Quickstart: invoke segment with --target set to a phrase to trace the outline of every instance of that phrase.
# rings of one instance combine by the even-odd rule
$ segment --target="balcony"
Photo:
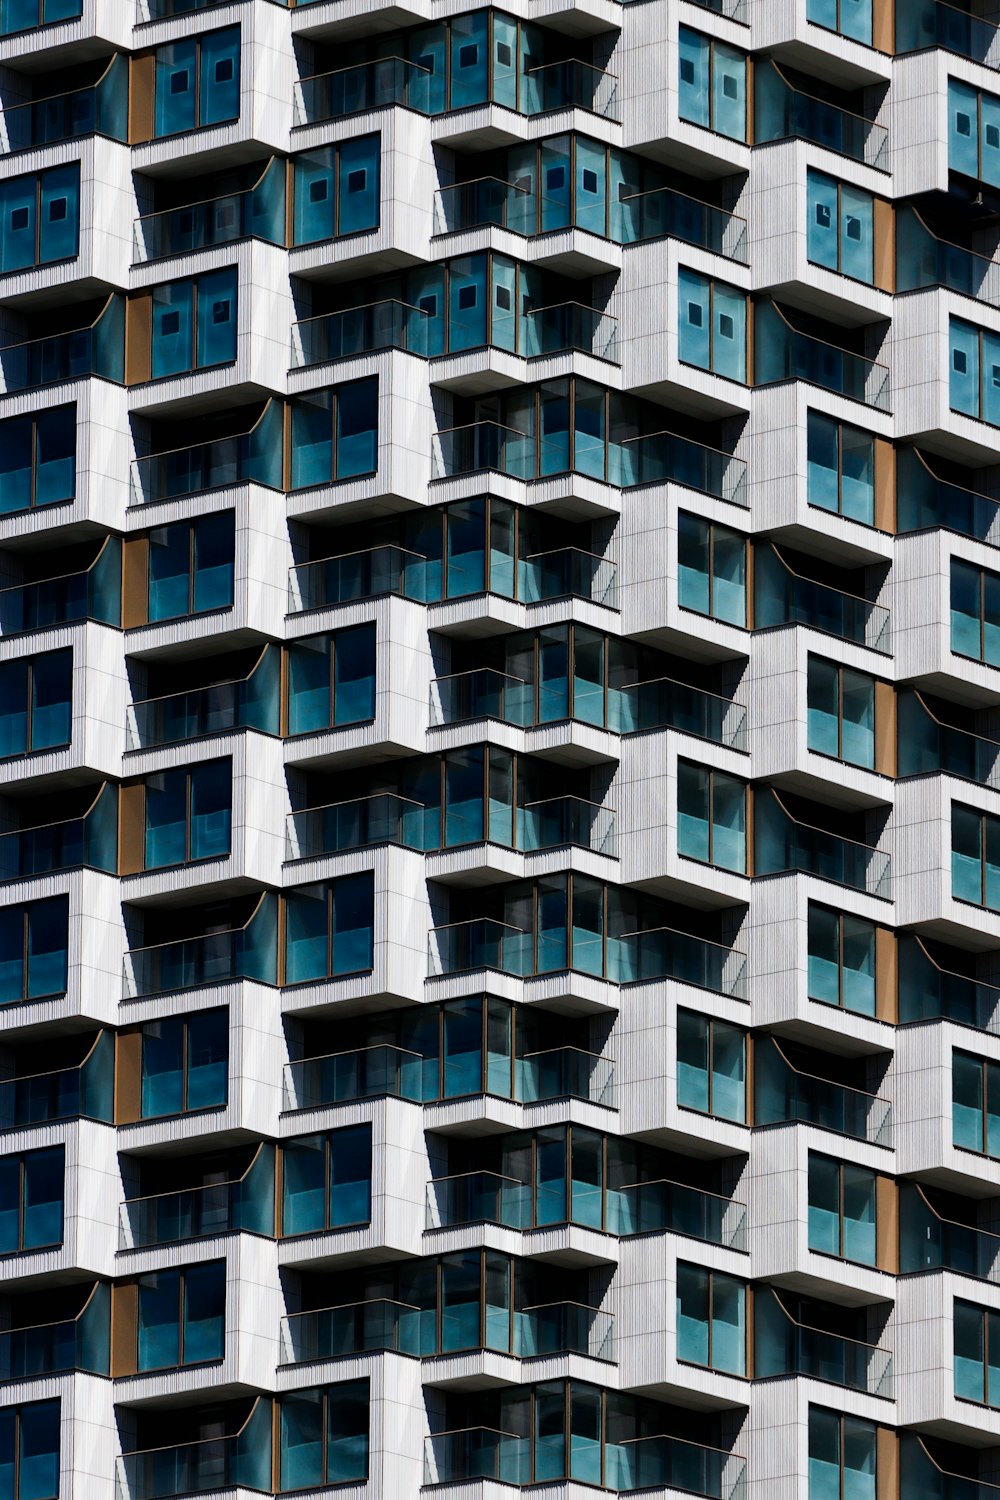
[[[897,508],[897,534],[906,534],[929,529],[940,528],[1000,547],[1000,501],[960,484],[938,477],[918,448],[903,448],[898,451],[896,500]]]
[[[945,722],[935,712],[918,688],[898,694],[898,757],[897,774],[900,778],[942,773],[995,789],[1000,788],[1000,742]]]
[[[623,243],[635,243],[668,237],[710,251],[743,264],[748,264],[747,220],[736,214],[691,197],[669,187],[660,187],[624,197],[621,201],[625,220],[621,238]]]
[[[207,736],[214,736],[247,729],[273,735],[279,734],[279,702],[280,648],[270,644],[264,647],[256,664],[247,677],[213,684],[166,696],[137,701],[127,706],[126,743],[129,752]]]
[[[892,1107],[887,1099],[799,1069],[794,1066],[774,1036],[760,1037],[755,1053],[755,1125],[805,1123],[847,1137],[890,1148],[893,1143]]]
[[[181,255],[186,255],[247,239],[257,239],[283,247],[286,241],[285,200],[285,160],[272,157],[256,184],[246,190],[145,215],[135,220],[133,228],[133,262],[140,263]]]
[[[880,849],[795,819],[772,788],[761,788],[755,803],[756,819],[754,872],[756,876],[790,873],[805,873],[885,899],[891,899],[891,862],[889,854]]]
[[[0,151],[17,152],[99,134],[124,143],[128,141],[128,58],[123,54],[115,54],[107,64],[99,79],[91,85],[57,95],[8,106],[0,113]]]
[[[169,1497],[213,1493],[223,1490],[244,1489],[269,1495],[273,1493],[272,1478],[272,1402],[261,1396],[255,1402],[248,1417],[237,1432],[193,1442],[183,1442],[121,1454],[116,1461],[119,1500],[165,1500]]]
[[[918,1183],[904,1185],[900,1195],[900,1273],[907,1274],[943,1270],[1000,1285],[1000,1235],[970,1224],[958,1222],[939,1213]]]
[[[734,749],[744,751],[748,750],[747,711],[744,704],[668,678],[661,678],[623,686],[618,695],[620,733],[628,734],[667,728]]]
[[[619,983],[637,983],[669,980],[741,999],[747,999],[747,955],[729,946],[668,928],[657,928],[626,933],[616,940],[609,958],[614,964],[614,976]]]
[[[805,626],[884,654],[890,654],[892,649],[890,610],[873,602],[805,576],[794,570],[772,542],[755,550],[754,625],[757,629],[775,628],[793,624]]]
[[[790,139],[805,140],[880,170],[889,170],[888,129],[873,121],[825,100],[820,99],[795,88],[778,65],[772,60],[765,60],[755,73],[754,141],[756,145]]]
[[[916,0],[897,10],[895,22],[895,49],[897,55],[931,47],[938,47],[994,68],[1000,67],[1000,33],[996,19],[987,19],[970,13],[942,0]]]
[[[623,440],[621,481],[623,488],[649,484],[675,483],[698,492],[744,507],[748,507],[747,466],[743,460],[667,431],[663,431]]]
[[[896,293],[942,287],[977,300],[993,307],[1000,307],[1000,263],[935,236],[914,207],[902,207],[896,213]]]
[[[774,1289],[758,1288],[755,1300],[755,1376],[759,1378],[794,1375],[819,1380],[889,1400],[893,1400],[893,1362],[890,1350],[829,1331],[809,1326],[797,1321]]]
[[[526,728],[534,722],[534,693],[531,685],[524,680],[491,668],[481,668],[436,679],[431,684],[430,707],[430,724],[435,727],[486,718]]]
[[[253,428],[248,432],[216,437],[213,441],[142,457],[131,462],[130,504],[137,505],[160,502],[244,484],[258,484],[274,490],[283,490],[283,406],[278,400],[270,399]]]
[[[237,1179],[126,1200],[119,1207],[119,1251],[126,1251],[231,1233],[252,1233],[269,1237],[274,1235],[274,1148],[261,1143],[245,1172]]]
[[[57,1304],[70,1300],[77,1300],[81,1292],[87,1295],[82,1307],[74,1316],[39,1324],[16,1326],[19,1315],[17,1301],[13,1300],[8,1310],[11,1325],[0,1332],[0,1379],[6,1381],[30,1379],[71,1372],[86,1372],[105,1376],[109,1374],[110,1348],[110,1285],[104,1282],[97,1282],[89,1289],[54,1289],[49,1298]]]
[[[883,412],[890,411],[890,384],[888,368],[875,360],[797,328],[777,305],[767,298],[755,303],[754,384],[762,387],[790,380],[802,380]]]
[[[25,827],[0,835],[0,883],[26,879],[72,869],[85,868],[116,874],[118,855],[118,790],[116,784],[104,783],[82,815],[50,824]]]
[[[0,1079],[0,1129],[7,1130],[74,1118],[87,1118],[113,1124],[114,1062],[114,1038],[112,1033],[101,1031],[96,1037],[81,1061],[76,1065],[47,1072],[23,1075]]]
[[[42,579],[0,589],[0,633],[4,636],[78,623],[88,620],[119,627],[121,619],[121,550],[119,538],[108,536],[88,568],[66,575]]]
[[[479,1223],[493,1224],[521,1230],[531,1229],[533,1216],[532,1191],[529,1183],[490,1171],[475,1171],[432,1179],[427,1185],[424,1229],[429,1230]]]
[[[121,293],[112,293],[95,320],[86,326],[0,347],[0,376],[5,394],[93,376],[120,384],[124,383],[124,347],[125,299]]]
[[[622,1185],[608,1201],[617,1209],[609,1227],[620,1236],[670,1232],[734,1250],[746,1251],[748,1247],[746,1204],[688,1185],[663,1179]]]
[[[946,1020],[1000,1036],[1000,987],[946,968],[935,959],[918,934],[901,935],[898,950],[899,976],[899,1024]]]
[[[276,981],[277,910],[275,894],[265,891],[247,922],[241,927],[203,935],[193,935],[154,945],[127,950],[123,962],[123,997],[127,999],[245,979],[273,985]]]

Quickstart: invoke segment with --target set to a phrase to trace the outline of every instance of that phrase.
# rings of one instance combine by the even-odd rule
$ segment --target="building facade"
[[[0,1498],[18,1500],[304,1497],[582,1500],[596,1489],[676,1500],[1000,1500],[1000,15],[969,0],[513,0],[475,10],[467,0],[0,0]]]

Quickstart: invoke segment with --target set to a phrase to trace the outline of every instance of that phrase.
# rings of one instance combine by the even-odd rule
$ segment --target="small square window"
[[[846,237],[852,240],[860,242],[862,238],[862,229],[861,220],[855,216],[847,215],[846,220]]]
[[[497,307],[505,311],[510,311],[512,304],[512,300],[509,288],[499,285],[496,289],[496,303]]]
[[[506,43],[498,42],[496,45],[496,59],[497,63],[504,67],[509,67],[512,63],[512,51],[510,45]]]
[[[968,137],[972,135],[971,122],[971,116],[959,111],[956,115],[956,133],[961,136]]]
[[[476,307],[477,302],[477,288],[473,285],[467,285],[459,288],[458,295],[458,309],[464,310]]]
[[[178,334],[180,329],[180,315],[178,311],[174,310],[171,310],[162,312],[160,324],[160,331],[162,336],[172,336]]]
[[[23,230],[29,227],[29,209],[26,207],[18,207],[11,210],[10,217],[10,229],[13,231]]]
[[[231,58],[224,58],[217,60],[215,66],[215,82],[222,83],[232,81],[234,74],[234,60]]]
[[[436,316],[438,307],[437,298],[436,294],[428,294],[421,297],[418,302],[418,306],[421,311],[430,316]]]
[[[731,340],[735,338],[735,325],[732,315],[723,313],[719,315],[718,324],[718,332],[721,337]]]
[[[723,93],[727,98],[735,100],[739,99],[739,90],[738,81],[736,77],[732,75],[725,75],[723,78]]]
[[[968,364],[966,352],[960,349],[953,349],[953,367],[956,373],[966,374],[968,369]]]
[[[459,50],[459,66],[464,68],[476,66],[478,60],[478,45],[474,43],[468,43],[461,46]]]
[[[830,228],[832,219],[831,210],[829,206],[818,202],[815,206],[815,216],[817,225],[824,228]]]
[[[229,298],[213,302],[212,309],[212,321],[214,325],[220,325],[228,323],[231,319],[231,302]]]
[[[988,124],[985,129],[985,137],[986,143],[989,147],[994,148],[1000,146],[1000,127],[994,124]]]
[[[322,203],[328,200],[329,185],[328,180],[324,178],[319,178],[310,182],[309,187],[309,199],[310,203]]]
[[[367,183],[367,168],[359,168],[349,172],[347,178],[347,191],[352,194],[362,192],[365,190]]]
[[[546,186],[550,189],[559,189],[563,187],[565,179],[565,169],[561,166],[556,166],[547,168],[546,175]]]
[[[170,79],[169,90],[170,94],[176,96],[187,92],[189,88],[189,71],[186,69],[181,69],[171,74]]]
[[[691,327],[700,328],[703,326],[703,310],[701,304],[690,300],[688,307],[688,322]]]
[[[49,218],[50,222],[58,222],[66,220],[68,211],[67,199],[64,197],[58,197],[51,200],[49,204]]]
[[[584,190],[590,193],[596,194],[598,190],[598,176],[596,171],[584,168],[582,175],[582,183]]]
[[[695,72],[693,60],[684,57],[680,61],[680,81],[684,84],[693,84],[695,79]]]

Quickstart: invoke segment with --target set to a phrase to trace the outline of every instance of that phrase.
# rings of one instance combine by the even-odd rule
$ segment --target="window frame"
[[[683,1015],[705,1025],[707,1034],[707,1059],[706,1068],[707,1078],[708,1108],[703,1110],[692,1104],[681,1102],[679,1095],[679,1032],[675,1023],[675,1029],[678,1039],[675,1081],[677,1088],[677,1107],[692,1113],[738,1125],[748,1125],[751,1096],[749,1087],[750,1061],[749,1050],[750,1032],[745,1028],[707,1013],[679,1007],[677,1013],[678,1020]],[[742,1120],[735,1120],[730,1116],[717,1113],[715,1109],[714,1090],[715,1068],[714,1064],[715,1030],[718,1025],[739,1035],[742,1041],[743,1077],[742,1081],[744,1110]]]
[[[227,1261],[222,1259],[189,1263],[181,1266],[164,1266],[136,1277],[134,1283],[136,1289],[136,1376],[141,1376],[180,1370],[203,1368],[225,1360],[227,1295]],[[173,1278],[177,1278],[177,1325],[178,1359],[176,1364],[142,1366],[139,1358],[140,1312],[141,1295],[144,1284],[155,1278]],[[185,1345],[187,1336],[186,1303],[186,1281],[189,1273],[205,1271],[210,1268],[221,1268],[223,1352],[203,1359],[189,1360],[185,1359]]]
[[[54,1452],[56,1461],[56,1489],[44,1500],[58,1500],[60,1488],[62,1449],[61,1445],[62,1423],[62,1412],[61,1399],[57,1396],[36,1401],[20,1402],[5,1408],[3,1412],[12,1414],[12,1485],[11,1494],[14,1500],[19,1500],[21,1493],[21,1473],[23,1452],[22,1427],[22,1411],[44,1407],[55,1409],[56,1445]]]
[[[835,762],[874,772],[877,770],[875,741],[876,731],[876,679],[872,674],[859,671],[855,668],[810,652],[807,657],[807,747],[810,753],[818,755]],[[844,755],[844,692],[845,674],[871,684],[872,732],[872,764],[851,759]],[[808,713],[812,706],[810,702],[810,668],[814,662],[826,668],[831,669],[836,673],[837,695],[837,754],[832,753],[813,744],[809,737]]]
[[[689,511],[678,511],[678,605],[680,609],[737,629],[748,629],[748,614],[750,595],[748,576],[750,555],[747,535],[721,523]],[[716,573],[715,558],[717,529],[742,541],[743,553],[743,590],[744,600],[743,623],[739,625],[716,613]],[[682,519],[707,529],[708,563],[707,579],[708,585],[708,612],[700,610],[680,598],[680,523]]]
[[[812,1459],[812,1455],[808,1429],[809,1419],[814,1411],[837,1421],[838,1430],[839,1476],[839,1500],[850,1500],[845,1474],[847,1470],[844,1460],[846,1448],[845,1433],[845,1424],[851,1422],[871,1429],[874,1437],[875,1469],[875,1495],[879,1496],[878,1451],[878,1426],[869,1420],[844,1411],[824,1407],[810,1403],[807,1412],[807,1468]]]
[[[284,1447],[283,1440],[283,1409],[285,1402],[312,1396],[318,1392],[320,1398],[321,1428],[320,1479],[307,1483],[306,1488],[351,1484],[367,1484],[371,1471],[371,1403],[370,1380],[366,1377],[358,1379],[281,1392],[277,1397],[278,1419],[276,1426],[276,1495],[300,1492],[304,1486],[298,1481],[286,1487],[282,1461]],[[364,1475],[344,1477],[330,1477],[329,1462],[330,1458],[331,1418],[339,1403],[337,1393],[343,1390],[357,1391],[359,1399],[363,1387],[368,1413],[365,1470]]]
[[[61,647],[53,651],[31,654],[21,658],[12,658],[0,664],[0,671],[9,664],[17,665],[22,661],[25,669],[25,747],[0,756],[0,764],[13,759],[47,753],[68,747],[72,742],[73,664],[73,647]],[[48,661],[57,656],[69,658],[69,698],[63,701],[68,703],[70,724],[69,737],[65,740],[36,747],[32,742],[35,704],[34,686],[37,661]]]
[[[719,135],[724,139],[748,145],[751,132],[751,115],[748,83],[749,55],[712,34],[701,33],[694,28],[683,23],[680,29],[699,39],[703,43],[707,42],[708,106],[708,122],[704,123],[691,119],[681,112],[681,97],[680,58],[678,53],[678,117],[683,122]],[[717,46],[734,58],[741,58],[743,63],[743,103],[744,127],[742,136],[734,136],[718,128],[716,121],[715,90],[715,63]]]
[[[228,1006],[213,1006],[206,1009],[185,1013],[179,1016],[163,1016],[141,1024],[138,1030],[139,1041],[138,1076],[139,1085],[138,1096],[139,1110],[138,1121],[163,1120],[206,1110],[224,1109],[228,1106],[229,1092],[229,1065],[231,1058],[229,1046]],[[144,1052],[147,1026],[170,1024],[179,1022],[181,1026],[181,1109],[163,1114],[146,1114],[143,1109],[143,1086],[145,1078]],[[189,1104],[189,1077],[191,1065],[191,1024],[193,1020],[224,1012],[227,1018],[226,1033],[227,1042],[226,1059],[226,1099],[221,1103],[194,1106],[193,1110]]]
[[[21,994],[9,1001],[0,1001],[0,1011],[7,1007],[65,995],[68,990],[69,902],[66,894],[31,901],[14,903],[5,910],[21,910],[22,947],[21,952]],[[65,982],[60,990],[33,995],[28,993],[31,955],[31,912],[38,907],[59,902],[66,913],[66,936],[63,950],[65,961]]]
[[[704,1364],[682,1356],[678,1347],[676,1353],[677,1364],[711,1371],[740,1379],[747,1379],[750,1360],[750,1331],[751,1319],[747,1316],[750,1288],[746,1280],[708,1266],[691,1262],[677,1261],[677,1278],[678,1284],[682,1269],[706,1276],[708,1285],[708,1311],[707,1322],[708,1338],[707,1359]],[[717,1280],[723,1281],[738,1289],[742,1294],[743,1324],[743,1372],[730,1370],[714,1363],[715,1285]],[[679,1310],[680,1299],[679,1284],[676,1288],[676,1299]],[[679,1312],[675,1344],[679,1342]]]
[[[66,1160],[65,1145],[61,1144],[6,1154],[0,1161],[16,1160],[18,1164],[18,1223],[17,1246],[10,1250],[0,1251],[0,1260],[16,1255],[23,1255],[60,1248],[65,1242],[66,1186]],[[62,1165],[62,1195],[60,1201],[60,1239],[42,1244],[24,1245],[26,1161],[44,1155],[60,1158]]]
[[[176,139],[180,136],[233,123],[241,118],[243,82],[243,46],[242,27],[238,24],[234,26],[217,27],[190,35],[182,34],[170,41],[162,43],[146,55],[153,58],[152,120],[153,130],[152,141]],[[194,43],[194,123],[177,130],[156,134],[156,119],[158,87],[157,66],[160,50],[187,41]],[[203,45],[207,38],[234,31],[238,37],[237,94],[240,107],[235,115],[229,116],[224,120],[202,121],[202,57]]]

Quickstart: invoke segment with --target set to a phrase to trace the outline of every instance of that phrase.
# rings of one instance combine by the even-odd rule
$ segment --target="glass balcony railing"
[[[901,446],[897,456],[897,534],[905,534],[921,530],[941,528],[1000,547],[1000,500],[939,478],[919,449]]]
[[[427,1184],[425,1219],[425,1228],[429,1230],[475,1223],[489,1223],[517,1229],[530,1229],[532,1220],[531,1184],[495,1172],[474,1171],[434,1179]]]
[[[774,544],[755,549],[754,625],[757,630],[794,624],[805,626],[888,655],[892,649],[890,610],[878,604],[801,575],[792,568]]]
[[[165,992],[247,979],[273,985],[276,981],[277,914],[275,893],[265,892],[252,915],[244,927],[128,950],[123,961],[123,996],[129,999]]]
[[[667,979],[741,999],[747,999],[747,954],[727,946],[667,928],[657,928],[623,934],[612,947],[609,956],[614,962],[615,978],[621,983],[658,981]]]
[[[1000,787],[1000,742],[951,725],[939,719],[917,689],[898,694],[898,755],[897,776],[902,777],[942,773],[996,789]]]
[[[616,815],[613,809],[574,796],[564,796],[537,801],[517,808],[515,821],[517,848],[527,852],[570,846],[583,848],[612,858],[617,857]]]
[[[475,919],[432,928],[428,936],[428,974],[435,977],[487,969],[517,977],[526,977],[531,971],[532,941],[530,932],[490,919]]]
[[[508,1485],[521,1486],[531,1483],[531,1447],[529,1438],[500,1430],[483,1427],[474,1427],[432,1434],[425,1439],[423,1474],[423,1486],[463,1483],[473,1481],[494,1480]]]
[[[888,130],[880,124],[795,88],[773,60],[766,60],[754,73],[754,141],[756,145],[794,138],[805,140],[877,169],[889,170],[889,152]]]
[[[964,1473],[953,1472],[933,1457],[924,1440],[916,1432],[901,1432],[900,1437],[899,1468],[900,1494],[918,1500],[1000,1500],[1000,1484]],[[978,1463],[978,1452],[974,1450],[970,1456],[974,1463]]]
[[[888,368],[877,361],[797,329],[774,303],[763,298],[755,304],[754,382],[761,387],[790,380],[801,380],[884,412],[890,411],[890,382]]]
[[[744,264],[748,261],[747,221],[741,216],[681,193],[670,187],[658,187],[626,196],[621,200],[623,228],[620,238],[628,244],[666,237],[702,248]]]
[[[491,668],[483,668],[435,679],[431,682],[430,721],[434,727],[485,718],[525,727],[534,721],[534,696],[532,686],[524,680]]]
[[[893,1396],[893,1362],[891,1352],[884,1348],[800,1323],[794,1319],[773,1289],[759,1288],[755,1300],[755,1377],[794,1375],[820,1380],[891,1400]]]
[[[270,399],[251,431],[135,459],[131,466],[131,504],[147,504],[254,482],[276,490],[282,490],[283,410],[280,402]]]
[[[286,166],[284,159],[272,158],[258,180],[250,189],[141,216],[133,224],[133,261],[144,262],[191,253],[252,238],[284,247],[286,236],[285,213],[285,188]]]
[[[79,1117],[113,1123],[114,1065],[114,1038],[112,1033],[101,1031],[84,1059],[74,1067],[0,1080],[0,1129],[6,1130]]]
[[[95,322],[86,327],[0,347],[0,376],[3,392],[7,394],[50,384],[94,376],[120,384],[124,383],[124,341],[125,299],[121,293],[112,293]]]
[[[117,785],[104,783],[87,812],[78,817],[55,823],[19,829],[0,835],[0,883],[31,878],[77,868],[86,868],[117,874],[118,806]]]
[[[900,1272],[904,1274],[943,1270],[1000,1285],[1000,1235],[983,1229],[946,1218],[933,1207],[918,1183],[901,1184],[900,1201]]]
[[[744,24],[748,24],[747,0],[691,0],[692,3],[703,9]]]
[[[622,446],[622,485],[629,487],[636,485],[673,483],[744,507],[748,506],[747,466],[744,460],[687,439],[671,432],[664,431],[623,440]]]
[[[953,244],[934,235],[914,207],[901,207],[896,213],[896,292],[903,292],[942,287],[1000,308],[1000,262]]]
[[[433,209],[433,235],[438,236],[491,226],[505,229],[523,236],[572,227],[570,211],[566,203],[534,192],[522,184],[490,175],[451,184],[435,190]]]
[[[536,478],[536,461],[535,440],[524,432],[490,421],[482,421],[436,432],[432,440],[432,479],[455,477],[467,473],[489,471],[502,473],[516,479],[527,480]]]
[[[917,934],[901,934],[898,949],[899,1024],[946,1020],[1000,1036],[1000,987],[947,969],[936,962]]]
[[[762,789],[755,805],[755,852],[754,873],[758,876],[802,872],[888,900],[891,892],[891,858],[885,851],[794,819],[773,789]]]
[[[258,661],[246,678],[232,680],[157,698],[137,701],[127,707],[126,744],[129,751],[248,729],[274,735],[279,733],[280,648],[270,644],[264,648]]]
[[[272,1495],[272,1402],[264,1396],[256,1400],[249,1416],[238,1432],[193,1442],[184,1442],[159,1448],[128,1452],[117,1458],[118,1500],[172,1500],[176,1497],[242,1489]]]
[[[0,151],[16,152],[98,134],[123,142],[128,140],[128,58],[123,54],[114,54],[97,83],[58,95],[8,106],[0,114]]]
[[[522,1103],[532,1103],[561,1098],[579,1098],[610,1108],[615,1107],[615,1067],[612,1059],[572,1047],[561,1047],[521,1055],[516,1059],[515,1070],[516,1098]]]
[[[528,604],[559,598],[583,598],[612,609],[617,608],[617,568],[615,563],[598,554],[593,554],[579,548],[569,547],[529,555],[520,561],[518,567],[518,596]]]
[[[99,1281],[94,1286],[83,1309],[74,1317],[50,1323],[4,1329],[0,1334],[0,1379],[5,1381],[29,1379],[76,1371],[108,1375],[110,1363],[110,1285]]]
[[[667,678],[661,678],[623,686],[617,697],[621,733],[633,733],[668,728],[732,748],[745,751],[748,747],[747,710],[743,704]]]
[[[90,620],[119,627],[121,618],[121,546],[118,538],[109,535],[89,568],[77,573],[20,584],[0,590],[0,634],[5,636]]]
[[[973,14],[943,0],[909,0],[908,4],[897,8],[895,18],[895,49],[897,54],[932,47],[938,47],[994,68],[1000,67],[1000,27],[997,16],[990,18]]]
[[[701,1189],[667,1180],[625,1184],[609,1197],[609,1208],[614,1205],[615,1212],[610,1218],[609,1229],[620,1236],[669,1232],[740,1251],[747,1250],[747,1212],[745,1204]]]
[[[429,847],[430,825],[440,823],[439,811],[393,793],[380,793],[365,797],[290,813],[286,819],[285,859],[296,860],[332,855],[381,843],[388,843],[423,852]]]
[[[126,1251],[237,1232],[274,1236],[274,1148],[264,1143],[258,1149],[251,1164],[240,1178],[156,1195],[128,1199],[119,1205],[119,1250]]]
[[[138,0],[139,16],[141,22],[173,18],[215,8],[233,1],[231,0]],[[277,0],[278,5],[288,6],[289,0]]]
[[[773,1036],[760,1037],[755,1054],[755,1125],[805,1123],[851,1138],[891,1148],[893,1141],[892,1106],[886,1098],[796,1069]]]

